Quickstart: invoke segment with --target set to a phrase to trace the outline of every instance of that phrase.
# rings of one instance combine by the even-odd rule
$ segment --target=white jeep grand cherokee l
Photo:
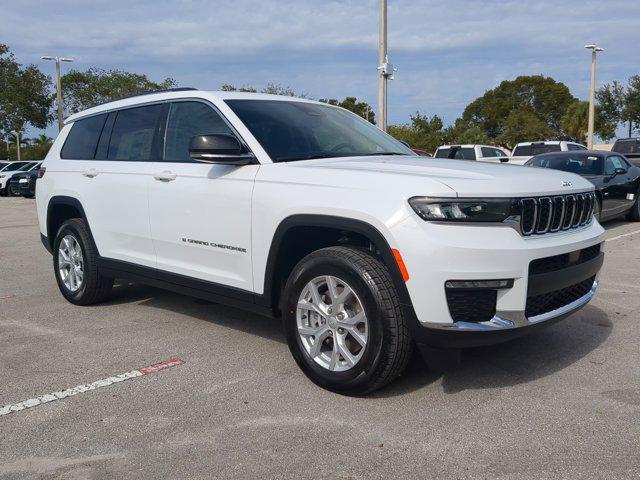
[[[62,295],[76,305],[99,303],[108,296],[115,278],[125,278],[282,318],[290,349],[301,369],[318,385],[342,393],[363,394],[386,384],[402,373],[415,345],[423,352],[501,342],[565,317],[585,305],[593,297],[604,256],[600,250],[604,230],[593,217],[594,197],[592,184],[578,176],[562,172],[452,160],[424,160],[402,144],[354,114],[333,106],[297,98],[230,92],[208,92],[183,89],[122,99],[70,116],[44,162],[43,176],[37,183],[37,203],[42,242],[53,255],[54,272]]]

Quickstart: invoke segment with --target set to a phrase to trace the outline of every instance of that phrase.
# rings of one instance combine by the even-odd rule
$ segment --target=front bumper
[[[577,311],[589,302],[595,293],[603,260],[603,253],[583,262],[570,264],[558,270],[533,274],[528,270],[534,260],[574,253],[602,243],[604,230],[595,220],[579,229],[525,238],[511,228],[496,226],[436,225],[417,218],[409,218],[393,231],[411,278],[406,284],[412,306],[404,310],[414,317],[413,334],[418,343],[431,346],[460,348],[498,343],[521,336],[536,328],[554,323]],[[512,287],[496,290],[495,314],[482,321],[466,321],[458,315],[453,319],[444,283],[450,280],[492,280],[513,279]],[[529,306],[538,295],[553,294],[580,283],[582,289],[565,303],[551,304],[550,308],[540,310]]]

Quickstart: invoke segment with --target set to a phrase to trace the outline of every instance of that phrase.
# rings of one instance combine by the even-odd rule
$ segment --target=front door
[[[201,101],[190,100],[171,102],[165,137],[164,161],[153,163],[153,180],[150,185],[150,222],[158,269],[217,284],[253,291],[251,264],[251,202],[254,181],[259,165],[233,166],[202,163],[191,160],[188,151],[190,141],[193,136],[220,133],[235,134],[215,108],[211,104]]]
[[[605,172],[603,194],[603,202],[602,211],[603,217],[609,217],[624,212],[635,200],[635,195],[637,192],[633,191],[633,184],[628,171],[629,167],[625,161],[619,156],[613,155],[605,157],[605,163],[604,168]],[[626,169],[627,173],[615,173],[618,168]]]

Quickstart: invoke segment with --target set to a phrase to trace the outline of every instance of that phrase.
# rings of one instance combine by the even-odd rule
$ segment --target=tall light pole
[[[587,145],[589,150],[593,149],[594,126],[595,122],[595,87],[596,65],[596,58],[597,52],[602,52],[604,49],[594,44],[587,44],[584,48],[592,50],[591,77],[590,87],[589,104],[588,130]]]
[[[20,137],[20,133],[17,131],[12,131],[9,133],[13,134],[16,138],[17,156],[17,161],[20,161],[21,159],[21,154]]]
[[[392,65],[388,63],[387,20],[387,0],[380,0],[380,22],[379,45],[378,82],[378,126],[382,131],[387,131],[387,82],[394,79],[393,73],[397,70]]]
[[[57,100],[58,120],[59,130],[63,129],[63,107],[62,98],[61,83],[60,66],[60,62],[72,62],[74,59],[66,57],[50,56],[42,56],[41,59],[55,61],[56,63],[56,84]]]

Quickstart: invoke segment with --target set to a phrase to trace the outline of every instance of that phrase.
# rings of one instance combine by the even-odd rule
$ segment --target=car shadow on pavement
[[[171,311],[194,318],[262,337],[267,339],[284,343],[286,342],[281,326],[280,320],[267,317],[236,308],[227,306],[188,296],[178,294],[157,288],[130,282],[122,281],[115,284],[111,298],[101,305],[113,305],[138,302],[142,305]]]
[[[407,370],[405,375],[389,387],[374,395],[378,397],[396,396],[420,389],[432,383],[441,381],[443,392],[453,394],[466,390],[471,390],[506,387],[529,382],[555,373],[592,354],[607,338],[613,329],[613,325],[606,312],[589,304],[582,310],[555,325],[533,332],[529,335],[501,344],[462,350],[461,363],[442,373],[431,371],[420,362],[412,361]],[[595,355],[588,361],[595,365],[601,364],[602,359]]]
[[[440,381],[444,392],[452,394],[466,390],[505,387],[529,382],[553,374],[590,355],[611,333],[613,326],[606,312],[592,305],[588,305],[582,310],[562,321],[547,328],[539,329],[526,336],[501,344],[462,350],[460,363],[443,372],[433,371],[426,366],[417,352],[413,356],[404,375],[383,390],[374,393],[370,398],[394,397],[418,390]],[[280,321],[234,308],[138,284],[124,282],[116,285],[111,300],[105,304],[119,304],[137,302],[143,305],[166,310],[282,343],[286,342]],[[602,360],[594,354],[591,364],[599,364]]]

